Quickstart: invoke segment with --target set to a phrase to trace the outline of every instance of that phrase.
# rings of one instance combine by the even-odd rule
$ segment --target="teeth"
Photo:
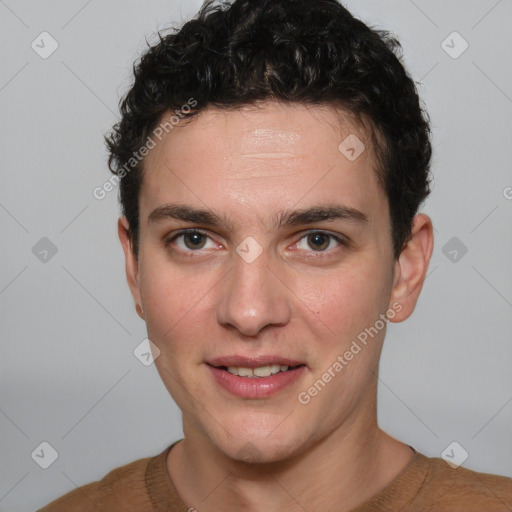
[[[253,375],[252,369],[248,368],[240,367],[242,368],[238,368],[238,375],[244,377],[249,377]]]
[[[252,373],[258,377],[267,377],[271,375],[271,368],[268,364],[267,366],[256,368],[252,370]]]
[[[227,368],[228,372],[234,375],[251,378],[268,377],[272,375],[276,374],[280,372],[289,370],[289,366],[276,364],[272,364],[274,365],[269,365],[252,369],[244,367],[237,367],[231,366]]]

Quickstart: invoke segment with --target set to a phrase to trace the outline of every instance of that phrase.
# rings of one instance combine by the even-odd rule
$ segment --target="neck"
[[[188,435],[185,429],[185,439],[171,450],[167,463],[169,473],[178,492],[188,506],[200,512],[210,512],[226,509],[233,510],[242,509],[247,512],[287,510],[291,511],[316,510],[343,512],[348,511],[367,500],[384,488],[398,475],[411,459],[413,454],[409,447],[392,438],[378,428],[376,420],[365,417],[355,424],[341,426],[323,439],[288,460],[265,464],[250,464],[230,459],[214,447],[209,439],[193,431]]]

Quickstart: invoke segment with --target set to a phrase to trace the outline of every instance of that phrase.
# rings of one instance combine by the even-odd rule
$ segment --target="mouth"
[[[206,364],[216,383],[231,394],[245,399],[258,399],[270,397],[297,382],[307,372],[307,366],[303,363],[285,358],[277,357],[250,358],[235,357],[221,358],[209,361]]]
[[[254,378],[258,379],[263,378],[270,377],[279,373],[292,371],[300,367],[306,365],[301,364],[292,366],[279,364],[274,364],[262,366],[253,368],[241,366],[218,366],[214,367],[240,377],[247,378]]]

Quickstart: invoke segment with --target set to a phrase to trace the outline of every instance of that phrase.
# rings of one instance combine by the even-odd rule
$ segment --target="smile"
[[[206,365],[215,383],[231,394],[246,399],[260,399],[269,397],[283,390],[298,381],[301,377],[305,375],[307,368],[304,364],[290,361],[277,361],[265,364],[257,363],[253,360],[249,362],[246,360],[245,365],[241,364],[237,365],[230,361],[231,364],[218,364],[207,363]],[[294,364],[281,364],[284,362],[296,363]]]
[[[290,366],[277,364],[268,365],[255,368],[239,367],[234,366],[224,367],[220,368],[227,370],[230,374],[248,378],[259,378],[268,377],[276,374],[281,372],[285,372],[295,368]]]

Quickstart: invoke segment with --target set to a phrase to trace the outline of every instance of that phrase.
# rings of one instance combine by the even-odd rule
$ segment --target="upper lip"
[[[276,364],[287,366],[298,366],[304,364],[298,361],[278,355],[264,355],[252,357],[246,357],[238,355],[231,355],[227,356],[221,356],[207,360],[207,364],[216,367],[223,367],[221,366],[229,367],[243,367],[252,369],[269,365]]]

